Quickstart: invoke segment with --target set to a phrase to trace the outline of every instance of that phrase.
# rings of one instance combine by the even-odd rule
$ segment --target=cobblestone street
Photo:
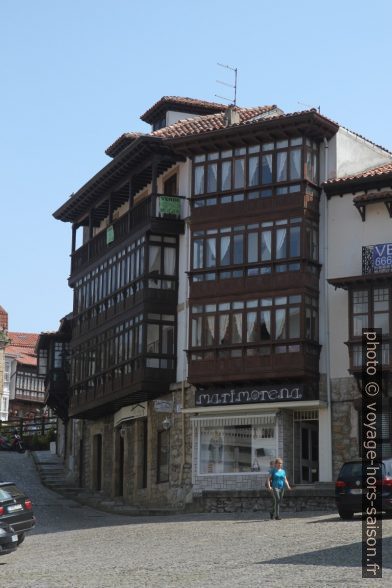
[[[136,518],[108,514],[79,505],[44,488],[39,481],[31,455],[0,453],[0,479],[12,479],[32,497],[38,524],[16,553],[0,558],[0,586],[9,588],[150,587],[230,587],[277,586],[281,587],[320,586],[374,586],[373,580],[361,580],[361,523],[358,517],[353,521],[340,521],[335,514],[303,513],[285,513],[282,521],[269,521],[264,513],[236,515],[196,515],[165,517]],[[392,586],[392,519],[383,522],[383,579],[377,585]]]

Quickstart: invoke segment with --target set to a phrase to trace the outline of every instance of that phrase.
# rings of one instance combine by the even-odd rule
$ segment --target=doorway
[[[124,495],[124,445],[125,447],[124,441],[125,429],[120,429],[117,434],[118,434],[118,444],[117,461],[117,465],[116,496],[123,497]]]
[[[304,484],[317,482],[319,478],[319,467],[318,460],[319,450],[318,427],[318,423],[300,422],[300,483]]]

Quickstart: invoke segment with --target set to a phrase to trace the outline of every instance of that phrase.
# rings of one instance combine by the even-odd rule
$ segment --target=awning
[[[266,425],[275,426],[276,418],[275,414],[263,414],[261,415],[236,415],[201,417],[197,417],[191,418],[192,424],[197,427],[217,427],[237,425]]]
[[[118,427],[125,422],[138,418],[147,417],[147,402],[142,402],[142,403],[126,406],[122,408],[114,414],[114,427]]]

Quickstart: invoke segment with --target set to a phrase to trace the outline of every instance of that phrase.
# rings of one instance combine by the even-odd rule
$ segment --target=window
[[[299,137],[260,144],[217,152],[194,156],[193,195],[197,196],[234,190],[240,190],[279,183],[288,183],[297,182],[305,178],[310,182],[317,185],[318,177],[318,146],[315,142]],[[282,186],[276,194],[286,194],[299,191],[300,186],[294,184],[290,186]],[[221,198],[220,203],[235,202],[235,198],[224,194]],[[210,202],[204,199],[197,201],[199,206],[215,205],[218,201]],[[265,192],[257,196],[263,197],[273,195]],[[252,198],[249,192],[248,198]]]
[[[205,230],[197,230],[192,232],[192,281],[199,281],[221,279],[232,277],[242,277],[245,271],[247,276],[254,276],[273,272],[292,271],[299,271],[301,266],[301,257],[307,258],[308,262],[317,262],[317,245],[318,233],[316,225],[307,220],[297,217],[287,219],[259,222],[246,225],[229,226]],[[301,242],[304,232],[313,239],[305,245]],[[313,263],[304,266],[307,271],[316,270]],[[204,271],[212,268],[222,269],[218,272]],[[226,266],[241,266],[233,270]],[[194,270],[205,270],[199,272]]]
[[[260,473],[267,474],[270,460],[276,455],[275,436],[275,426],[247,425],[237,424],[233,418],[233,424],[226,425],[202,426],[198,431],[200,452],[198,474],[202,475],[217,474]]]
[[[351,333],[352,337],[362,337],[362,329],[369,328],[377,328],[382,329],[382,333],[383,337],[390,335],[391,329],[390,320],[391,322],[390,301],[390,288],[382,288],[372,287],[374,288],[353,290],[351,293]]]
[[[274,342],[279,353],[300,351],[298,344],[293,344],[289,342],[307,339],[316,343],[318,339],[318,299],[313,297],[297,295],[268,297],[259,299],[193,306],[191,310],[191,348],[203,348],[203,353],[198,355],[197,359],[213,357],[212,348],[216,348],[219,357],[237,357],[241,355],[244,347],[247,355],[268,354],[271,350],[270,344]],[[281,342],[286,343],[281,349]]]
[[[157,448],[157,483],[169,482],[170,451],[170,434],[169,430],[158,431]]]

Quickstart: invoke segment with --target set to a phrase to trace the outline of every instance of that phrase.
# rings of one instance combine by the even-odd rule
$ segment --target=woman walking
[[[282,458],[277,458],[274,464],[274,468],[270,472],[267,482],[267,488],[272,492],[273,502],[272,509],[270,515],[271,519],[280,520],[280,505],[282,501],[284,495],[285,487],[286,486],[288,490],[292,490],[290,486],[287,479],[285,470],[282,468],[283,462]]]

